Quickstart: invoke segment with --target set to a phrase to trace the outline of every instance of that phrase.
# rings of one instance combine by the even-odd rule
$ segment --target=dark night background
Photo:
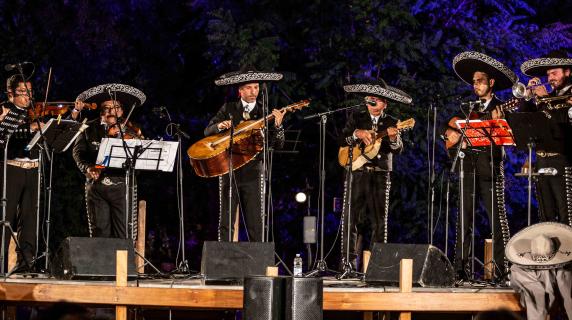
[[[275,153],[272,178],[274,234],[277,252],[290,266],[294,253],[305,251],[302,241],[302,219],[307,205],[294,202],[295,192],[311,187],[311,213],[318,213],[318,124],[314,121],[303,121],[302,116],[347,105],[352,96],[345,95],[341,87],[349,82],[380,77],[414,97],[413,106],[390,105],[388,113],[401,119],[413,117],[417,122],[415,129],[405,135],[407,149],[395,160],[389,222],[389,242],[426,243],[428,238],[427,216],[428,164],[428,112],[431,101],[437,103],[439,125],[458,108],[453,98],[434,98],[451,96],[472,89],[456,77],[451,66],[452,58],[461,51],[474,50],[489,54],[511,67],[525,84],[529,79],[520,73],[520,63],[558,48],[572,49],[572,2],[547,0],[452,0],[327,1],[313,0],[267,1],[101,0],[40,0],[36,1],[0,1],[0,63],[5,64],[32,60],[36,66],[34,81],[36,99],[43,101],[49,67],[53,74],[48,99],[73,101],[80,92],[99,83],[118,82],[133,85],[146,93],[148,101],[134,113],[133,119],[142,124],[145,136],[170,138],[164,133],[167,122],[151,112],[153,107],[166,106],[174,119],[192,138],[183,142],[183,151],[199,139],[208,120],[226,99],[234,98],[234,91],[213,85],[216,77],[246,64],[254,65],[260,70],[273,70],[285,73],[285,80],[269,87],[271,107],[280,107],[305,98],[312,98],[311,107],[287,117],[287,130],[300,130],[299,153]],[[177,260],[178,222],[175,173],[146,173],[139,175],[139,198],[147,200],[148,257],[167,272]],[[218,218],[218,181],[196,177],[186,156],[184,160],[185,243],[191,268],[198,270],[202,241],[215,240]],[[56,157],[55,168],[51,247],[55,248],[64,237],[87,235],[82,175],[75,166],[69,151]],[[326,228],[326,251],[335,246],[327,260],[330,266],[338,265],[339,241],[335,243],[340,215],[333,210],[333,198],[342,196],[342,168],[336,164],[336,138],[344,124],[346,115],[341,112],[327,122]],[[514,177],[524,160],[523,152],[507,147],[507,204],[511,233],[516,232],[526,224],[526,180]],[[444,183],[449,160],[440,141],[437,146],[435,244],[444,249]],[[501,98],[510,99],[510,92],[500,92]],[[449,227],[450,241],[454,239],[454,229]],[[456,201],[454,189],[451,204]],[[93,111],[88,117],[98,117]]]

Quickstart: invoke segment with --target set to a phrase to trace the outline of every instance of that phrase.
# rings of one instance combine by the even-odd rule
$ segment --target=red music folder
[[[477,147],[488,146],[492,143],[499,146],[510,145],[515,145],[513,134],[510,127],[505,119],[495,119],[491,120],[459,120],[455,122],[458,128],[465,131],[465,141],[468,146]]]

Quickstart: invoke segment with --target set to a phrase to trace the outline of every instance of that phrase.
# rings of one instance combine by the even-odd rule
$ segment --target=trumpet
[[[535,84],[528,86],[520,82],[518,82],[514,84],[512,88],[512,92],[515,97],[520,99],[523,98],[527,101],[528,101],[534,97],[535,97],[535,95],[532,89],[542,86],[548,86],[547,91],[549,94],[552,90],[552,87],[551,87],[549,82],[539,83],[540,84]]]

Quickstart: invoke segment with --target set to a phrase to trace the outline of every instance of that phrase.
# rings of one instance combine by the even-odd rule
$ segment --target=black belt
[[[365,165],[360,168],[355,170],[356,171],[373,172],[384,172],[388,170],[384,170],[377,166],[369,166]]]

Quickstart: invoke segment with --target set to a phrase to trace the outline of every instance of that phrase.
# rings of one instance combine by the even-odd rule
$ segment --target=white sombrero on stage
[[[495,59],[482,53],[471,51],[467,51],[461,53],[454,57],[453,62],[453,68],[459,78],[468,84],[473,86],[473,76],[475,72],[484,72],[491,78],[495,79],[495,83],[494,88],[497,90],[502,90],[510,88],[519,80],[516,74],[503,64]]]
[[[343,88],[345,92],[366,95],[376,96],[388,99],[397,102],[405,104],[412,104],[412,98],[408,94],[401,90],[391,86],[387,85],[384,80],[380,80],[373,83],[353,84],[349,85],[345,85]]]
[[[263,72],[259,71],[252,67],[243,67],[240,71],[228,73],[224,74],[214,81],[217,86],[236,85],[255,82],[261,82],[278,81],[283,78],[283,74],[274,72]]]
[[[561,223],[553,222],[545,222],[532,225],[520,231],[511,238],[506,245],[505,252],[506,258],[511,262],[522,267],[532,269],[548,269],[560,267],[572,262],[572,227]]]
[[[80,93],[76,99],[85,102],[93,102],[98,104],[105,101],[115,99],[125,105],[130,106],[134,104],[141,105],[146,101],[146,95],[140,90],[128,85],[116,83],[110,83],[96,86]]]
[[[553,51],[548,54],[547,57],[532,59],[524,62],[521,66],[521,70],[525,75],[530,76],[546,76],[546,71],[550,69],[559,68],[572,68],[572,59],[567,56],[565,52],[559,50]]]

